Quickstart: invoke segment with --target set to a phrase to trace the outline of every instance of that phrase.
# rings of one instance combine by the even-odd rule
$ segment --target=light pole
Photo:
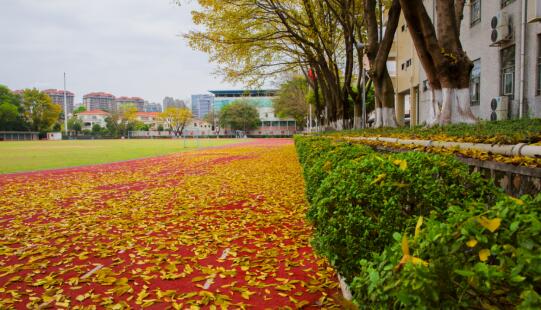
[[[67,137],[68,135],[68,122],[67,120],[68,116],[67,103],[66,84],[66,74],[64,71],[64,130]]]

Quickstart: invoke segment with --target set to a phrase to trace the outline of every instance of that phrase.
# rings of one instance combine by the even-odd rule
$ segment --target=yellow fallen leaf
[[[396,159],[398,160],[393,161],[394,164],[398,166],[401,171],[405,171],[407,168],[408,167],[407,162],[406,160],[402,160]]]
[[[466,243],[468,247],[472,248],[476,246],[478,242],[476,239],[471,239]]]
[[[501,223],[501,219],[499,218],[489,219],[485,217],[478,217],[477,219],[480,224],[491,232],[495,232],[499,227]]]
[[[483,249],[479,251],[479,259],[484,262],[485,260],[486,262],[488,258],[491,254],[491,253],[489,249]]]
[[[414,239],[417,239],[418,235],[419,237],[421,227],[423,223],[423,216],[420,216],[418,220],[416,225]]]

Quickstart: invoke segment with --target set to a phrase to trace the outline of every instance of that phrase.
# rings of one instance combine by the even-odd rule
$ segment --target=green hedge
[[[478,173],[471,174],[467,167],[453,158],[422,153],[404,153],[383,155],[372,152],[367,147],[342,143],[333,143],[327,139],[309,137],[296,139],[300,159],[303,164],[307,187],[306,194],[311,204],[308,213],[308,219],[313,223],[315,230],[312,244],[317,252],[328,258],[330,262],[347,280],[351,280],[359,271],[360,267],[357,263],[359,259],[368,258],[375,252],[381,252],[392,239],[392,233],[404,229],[416,215],[428,215],[431,211],[440,214],[452,203],[459,203],[464,199],[484,201],[494,199],[500,193],[498,189],[485,180]]]
[[[363,147],[342,143],[334,143],[328,139],[313,137],[295,137],[296,145],[306,181],[310,206],[307,217],[314,225],[313,246],[318,253],[328,258],[330,262],[352,287],[356,303],[364,308],[488,308],[492,305],[505,308],[520,303],[525,307],[537,305],[541,270],[540,255],[537,238],[541,224],[538,220],[539,200],[527,199],[523,202],[510,199],[490,181],[483,179],[478,173],[470,173],[468,167],[451,157],[421,153],[377,154]],[[401,246],[402,234],[413,235],[420,215],[426,218],[420,234],[410,242],[414,255],[427,262],[429,266],[406,264],[397,269],[403,255]],[[486,230],[475,221],[476,216],[502,219],[501,227],[494,233],[486,234]],[[493,253],[481,263],[478,256],[481,245]],[[508,261],[505,266],[498,255],[508,250],[507,260],[521,257],[522,263]],[[465,245],[474,235],[478,244],[471,248]]]
[[[443,220],[433,217],[429,218],[420,228],[417,238],[410,236],[408,244],[411,255],[427,262],[426,267],[422,264],[406,264],[401,271],[397,267],[403,256],[402,243],[402,236],[395,232],[395,241],[380,254],[376,255],[370,260],[361,260],[361,271],[351,284],[356,302],[364,308],[383,308],[448,309],[507,309],[511,308],[528,309],[541,309],[541,229],[541,194],[534,199],[526,196],[521,200],[504,197],[493,206],[471,202],[464,208],[457,206],[448,209]]]

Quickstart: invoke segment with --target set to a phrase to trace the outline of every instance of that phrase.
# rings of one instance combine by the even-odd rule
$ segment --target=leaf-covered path
[[[310,229],[304,218],[305,204],[302,177],[291,140],[257,140],[246,144],[112,164],[24,174],[0,175],[0,309],[53,308],[87,309],[102,308],[122,309],[131,308],[169,309],[202,308],[250,308],[255,309],[289,307],[334,307],[331,296],[337,292],[337,286],[334,274],[324,261],[315,257],[309,244]]]

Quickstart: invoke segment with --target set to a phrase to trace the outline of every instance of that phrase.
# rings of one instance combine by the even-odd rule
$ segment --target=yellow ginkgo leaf
[[[499,218],[489,219],[485,217],[478,217],[477,221],[478,220],[480,224],[491,232],[495,232],[499,227],[501,224],[501,219]]]
[[[476,239],[471,239],[466,243],[468,247],[472,248],[476,246],[478,242]]]
[[[512,197],[508,197],[511,198],[516,204],[520,205],[524,205],[524,201],[523,200]]]
[[[408,165],[407,167],[407,162],[406,160],[402,160],[396,159],[398,160],[393,161],[394,164],[400,167],[398,168],[403,171],[407,169]]]
[[[416,225],[414,239],[417,239],[418,235],[419,237],[421,227],[423,223],[423,216],[420,216],[418,220]]]
[[[488,258],[491,254],[491,253],[489,249],[483,249],[479,251],[479,259],[484,262],[485,260],[486,262]]]
[[[410,254],[408,242],[407,236],[405,234],[402,239],[402,244],[401,242],[403,256],[409,256]]]

